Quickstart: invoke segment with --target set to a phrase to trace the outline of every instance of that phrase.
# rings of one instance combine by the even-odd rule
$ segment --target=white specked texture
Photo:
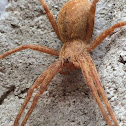
[[[9,4],[8,5],[8,0],[1,0],[0,3],[0,19],[3,19],[8,16],[8,12],[7,14],[5,10],[7,8]]]
[[[37,106],[27,122],[26,126],[106,126],[106,123],[103,118],[101,113],[92,96],[89,89],[84,80],[82,74],[80,70],[76,70],[67,75],[62,75],[58,74],[53,80],[48,87],[48,88],[44,93],[39,99]],[[34,51],[29,50],[25,50],[11,55],[0,61],[0,106],[0,126],[12,126],[15,118],[20,107],[23,102],[26,95],[27,90],[34,82],[39,75],[53,62],[58,59],[57,57],[42,53]],[[58,40],[56,35],[53,30],[49,22],[43,9],[40,4],[37,0],[11,0],[10,6],[6,8],[6,16],[0,19],[0,54],[1,54],[8,50],[16,47],[23,44],[34,44],[41,45],[53,48],[60,50],[62,43]],[[126,64],[119,62],[120,54],[126,61],[126,26],[116,30],[97,47],[92,53],[92,57],[96,65],[101,79],[105,89],[106,94],[115,113],[119,122],[120,126],[126,126]],[[97,10],[95,24],[95,28],[93,38],[94,38],[104,30],[109,27],[118,22],[126,20],[126,0],[100,0],[97,6]],[[67,0],[46,0],[57,21],[59,11],[64,4]],[[26,108],[25,113],[26,113],[31,103],[30,101]]]

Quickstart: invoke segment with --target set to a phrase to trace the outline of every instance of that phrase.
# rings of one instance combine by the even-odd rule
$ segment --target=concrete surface
[[[57,74],[44,93],[40,98],[37,106],[27,122],[27,126],[105,126],[106,124],[99,109],[96,104],[91,94],[89,89],[84,80],[82,74],[80,70],[76,70],[67,75],[63,75]],[[4,59],[0,61],[0,126],[12,126],[13,123],[19,109],[24,100],[26,93],[28,89],[34,82],[39,75],[53,62],[59,58],[57,57],[42,53],[34,51],[29,50],[25,50],[11,55]],[[58,40],[56,35],[53,30],[49,22],[43,9],[40,4],[37,0],[11,0],[9,7],[6,8],[6,12],[0,20],[0,54],[8,50],[16,47],[23,44],[33,44],[42,45],[60,50],[62,43]],[[119,62],[120,54],[126,61],[126,27],[118,29],[106,39],[104,40],[102,44],[95,49],[92,53],[92,57],[95,63],[99,73],[105,89],[108,98],[116,115],[119,122],[120,126],[126,126],[126,64]],[[97,10],[95,24],[95,28],[93,38],[94,38],[104,30],[107,28],[120,21],[126,21],[126,0],[100,0],[97,6]],[[60,9],[64,5],[67,0],[46,0],[50,8],[56,19]],[[32,99],[28,105],[24,114],[25,114],[31,103]]]

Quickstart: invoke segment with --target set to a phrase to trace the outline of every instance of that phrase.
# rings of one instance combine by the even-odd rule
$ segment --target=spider
[[[116,126],[119,126],[115,115],[113,111],[107,98],[102,85],[95,66],[91,58],[89,53],[94,49],[109,35],[117,28],[126,25],[126,21],[120,22],[107,29],[104,31],[90,43],[93,32],[94,26],[95,15],[96,5],[99,0],[93,0],[93,3],[88,0],[71,0],[66,3],[62,8],[59,14],[58,21],[58,25],[56,22],[53,16],[44,0],[40,0],[41,3],[53,28],[58,37],[63,43],[63,45],[60,51],[58,51],[54,49],[41,46],[37,45],[22,45],[14,49],[8,51],[1,55],[0,54],[0,59],[2,59],[7,56],[11,54],[21,50],[30,49],[38,51],[57,56],[59,56],[59,60],[50,65],[46,71],[41,75],[39,76],[35,82],[30,88],[27,93],[27,95],[22,106],[21,107],[16,117],[14,124],[14,126],[17,126],[20,118],[26,106],[31,98],[35,88],[36,88],[40,87],[38,91],[34,97],[33,100],[32,104],[24,118],[21,124],[21,126],[25,125],[29,117],[36,106],[40,95],[45,91],[48,85],[57,73],[67,73],[72,70],[77,69],[81,69],[85,79],[96,102],[103,115],[104,118],[109,126],[113,126],[113,121]],[[107,112],[105,109],[102,102],[103,101],[107,109]]]

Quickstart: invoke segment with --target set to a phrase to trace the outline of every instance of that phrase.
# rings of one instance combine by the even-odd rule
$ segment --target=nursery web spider
[[[109,103],[105,93],[99,77],[95,66],[90,56],[89,52],[90,52],[94,49],[109,35],[117,28],[126,25],[126,21],[122,22],[120,22],[107,29],[103,32],[89,44],[93,33],[96,5],[99,0],[93,0],[92,4],[89,0],[71,0],[66,3],[62,8],[59,14],[58,21],[58,25],[56,22],[53,16],[44,0],[40,0],[41,3],[53,28],[59,39],[63,42],[63,47],[62,45],[61,51],[59,51],[49,48],[37,45],[22,45],[16,48],[6,52],[4,54],[0,55],[0,59],[2,59],[7,56],[15,52],[26,49],[30,49],[46,53],[57,56],[59,56],[59,60],[50,65],[46,71],[41,75],[38,78],[28,91],[28,92],[23,104],[20,109],[15,120],[14,125],[15,126],[17,126],[22,113],[24,110],[29,101],[32,96],[34,89],[39,87],[40,86],[39,90],[33,99],[33,102],[24,119],[21,124],[21,126],[24,126],[26,123],[33,110],[36,106],[40,95],[45,91],[49,83],[58,72],[62,73],[67,72],[71,70],[80,68],[91,91],[93,96],[101,111],[104,117],[104,118],[109,126],[113,126],[113,121],[116,126],[119,126],[115,115]],[[106,107],[108,112],[107,113],[101,101],[102,98],[102,100]]]

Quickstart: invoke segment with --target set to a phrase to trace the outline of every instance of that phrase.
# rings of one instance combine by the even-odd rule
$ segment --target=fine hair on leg
[[[33,99],[32,105],[31,106],[22,123],[21,126],[24,126],[26,122],[31,114],[37,103],[38,99],[40,95],[41,94],[45,91],[48,85],[55,75],[59,72],[62,67],[62,65],[61,61],[56,61],[58,62],[55,62],[49,66],[47,70],[39,77],[38,78],[33,85],[29,90],[26,97],[24,102],[19,111],[19,112],[16,117],[14,124],[14,126],[17,126],[18,124],[19,118],[20,120],[21,115],[25,108],[28,103],[29,99],[30,100],[33,93],[34,89],[39,87],[40,85],[40,88],[38,92]]]
[[[90,15],[88,19],[87,29],[86,38],[86,43],[89,43],[91,39],[93,33],[94,27],[95,13],[96,9],[96,5],[99,0],[93,0],[93,1],[90,8],[89,15]]]
[[[53,28],[59,39],[60,39],[58,28],[56,21],[54,18],[53,14],[51,13],[48,6],[44,0],[39,0],[43,7],[50,22]]]
[[[112,33],[115,29],[126,25],[126,21],[122,21],[124,22],[120,22],[116,24],[115,24],[111,27],[107,29],[103,32],[97,37],[95,38],[91,44],[90,44],[88,49],[86,50],[89,52],[96,48],[106,37]]]
[[[113,125],[104,107],[98,94],[97,90],[93,81],[92,74],[91,76],[90,66],[87,60],[84,56],[85,55],[83,55],[79,57],[78,60],[79,63],[83,74],[87,83],[94,98],[100,109],[102,113],[104,118],[109,126],[113,126]]]
[[[94,82],[101,97],[108,111],[110,116],[111,116],[111,118],[115,124],[116,126],[120,126],[119,125],[117,121],[116,117],[112,109],[107,97],[106,96],[105,92],[102,85],[99,77],[95,66],[89,54],[86,54],[85,56],[89,64],[90,69],[92,76]]]
[[[0,59],[2,59],[11,54],[22,50],[29,49],[42,52],[45,53],[57,56],[59,56],[59,51],[58,51],[54,49],[42,46],[38,45],[22,45],[14,49],[8,51],[0,55]]]

